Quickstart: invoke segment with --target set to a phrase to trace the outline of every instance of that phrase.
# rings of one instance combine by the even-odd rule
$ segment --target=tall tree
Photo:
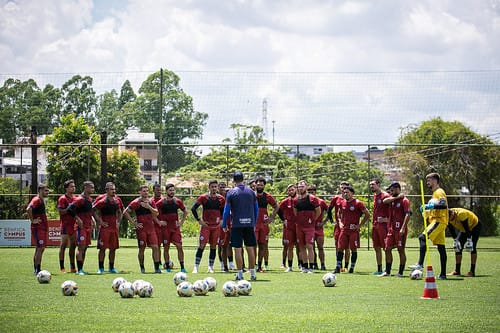
[[[0,131],[0,137],[7,143],[15,142],[16,137],[21,136],[26,136],[30,133],[32,125],[36,127],[39,134],[46,134],[51,132],[52,128],[52,121],[54,109],[50,107],[47,97],[37,84],[33,79],[22,81],[10,78],[6,80],[0,90],[0,120],[2,124]]]
[[[440,117],[421,123],[419,127],[410,129],[402,134],[398,143],[405,144],[396,150],[395,159],[403,168],[404,179],[409,183],[411,192],[420,193],[419,182],[427,173],[435,171],[440,173],[442,180],[442,186],[448,194],[450,207],[463,206],[476,212],[483,225],[483,233],[489,235],[496,234],[498,225],[497,218],[498,202],[495,198],[500,191],[500,147],[488,139],[474,132],[460,122],[445,122]],[[421,204],[420,200],[413,200],[414,211],[418,212],[418,208]]]
[[[127,103],[132,102],[136,99],[136,95],[129,80],[126,80],[123,84],[121,88],[120,93],[118,100],[118,107],[121,111]]]
[[[165,170],[174,170],[190,161],[191,154],[185,154],[189,150],[176,145],[201,138],[204,124],[206,124],[207,114],[195,111],[193,107],[192,98],[184,92],[180,85],[180,79],[173,71],[163,71],[163,79],[159,70],[147,78],[142,84],[139,90],[139,95],[134,102],[125,104],[125,112],[132,115],[134,125],[144,132],[154,132],[161,143],[170,145],[162,148],[162,162]],[[163,94],[162,105],[160,105],[160,89]]]
[[[64,181],[70,179],[74,179],[78,189],[85,180],[91,180],[97,185],[100,179],[99,146],[99,135],[96,135],[94,129],[86,124],[83,118],[70,114],[61,117],[61,125],[55,128],[52,135],[47,136],[43,143],[48,145],[46,149],[48,153],[47,162],[48,181],[51,187],[56,191],[62,191]]]
[[[62,91],[64,103],[62,111],[62,115],[73,113],[78,117],[83,117],[89,126],[94,124],[93,117],[95,113],[97,99],[96,98],[96,94],[92,86],[93,82],[92,77],[88,76],[83,77],[79,75],[74,75],[73,77],[63,84],[61,91]]]
[[[123,111],[119,106],[119,102],[117,94],[115,90],[111,90],[110,92],[106,92],[98,97],[98,104],[96,114],[96,121],[97,119],[96,130],[100,133],[106,131],[108,135],[108,143],[114,144],[123,139],[126,133],[125,130],[132,123],[127,118]]]

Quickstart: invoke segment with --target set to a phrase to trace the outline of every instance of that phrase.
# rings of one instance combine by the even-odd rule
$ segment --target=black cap
[[[235,171],[233,175],[233,180],[236,181],[243,181],[244,177],[243,178],[243,173],[240,171]]]
[[[400,183],[398,182],[393,182],[395,183],[391,183],[386,189],[387,192],[390,189],[394,187],[397,188],[401,188]]]

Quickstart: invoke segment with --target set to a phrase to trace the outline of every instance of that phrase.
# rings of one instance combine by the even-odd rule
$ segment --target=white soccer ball
[[[237,283],[237,291],[239,295],[246,296],[250,295],[251,291],[252,291],[252,287],[249,281],[245,280],[239,280]]]
[[[184,281],[177,285],[177,294],[182,297],[191,297],[193,294],[193,289],[191,283],[188,282],[188,281]]]
[[[417,270],[413,270],[410,274],[410,279],[415,280],[419,280],[423,278],[423,272],[421,270],[415,269]]]
[[[143,279],[137,279],[139,280],[135,280],[132,284],[135,294],[137,295],[139,290],[141,287],[146,281],[142,280]]]
[[[44,284],[49,283],[51,280],[51,274],[49,271],[45,270],[41,270],[37,275],[37,279],[39,283]]]
[[[139,297],[143,298],[147,298],[152,297],[153,291],[153,287],[151,283],[149,282],[144,282],[140,287],[138,291],[138,293]]]
[[[118,277],[114,279],[112,283],[112,287],[113,291],[118,292],[118,290],[121,284],[127,281],[122,277]]]
[[[133,284],[129,282],[125,282],[121,284],[118,290],[118,292],[122,298],[132,298],[135,294],[135,290]]]
[[[228,281],[224,283],[222,287],[222,293],[227,297],[231,297],[238,296],[238,290],[237,283],[233,281]]]
[[[194,294],[198,296],[203,296],[207,294],[208,292],[209,287],[205,280],[196,280],[193,284],[192,286]]]
[[[182,282],[188,281],[188,277],[186,273],[182,272],[179,272],[174,275],[173,280],[175,284],[175,285],[179,285]]]
[[[205,282],[207,283],[208,287],[208,291],[211,292],[215,291],[217,286],[217,282],[215,278],[211,277],[207,277],[206,279],[205,277]]]
[[[66,296],[74,296],[77,294],[78,290],[78,286],[76,282],[71,280],[66,280],[68,281],[64,281],[61,285],[61,290],[63,295]]]
[[[170,259],[167,263],[167,267],[170,269],[173,269],[174,267],[174,262],[171,260]]]
[[[336,275],[334,273],[330,272],[327,273],[322,276],[322,281],[325,287],[332,287],[336,285],[337,281]]]

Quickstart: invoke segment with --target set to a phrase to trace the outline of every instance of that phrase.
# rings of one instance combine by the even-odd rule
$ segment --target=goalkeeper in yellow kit
[[[477,242],[480,235],[481,228],[481,224],[478,219],[478,218],[473,212],[463,208],[451,208],[449,211],[449,221],[448,228],[454,240],[454,244],[456,263],[456,269],[447,275],[461,275],[461,270],[462,250],[464,249],[471,253],[471,262],[470,271],[465,276],[470,277],[474,277],[477,258]],[[458,234],[457,236],[456,230],[458,230]]]

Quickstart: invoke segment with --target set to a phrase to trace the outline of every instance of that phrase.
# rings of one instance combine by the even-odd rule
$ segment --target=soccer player
[[[162,273],[160,266],[160,260],[158,240],[154,223],[160,224],[157,218],[159,212],[149,199],[149,190],[147,185],[142,185],[139,189],[139,197],[133,200],[124,210],[123,214],[126,218],[136,229],[136,235],[138,242],[138,257],[141,273],[145,273],[144,260],[144,254],[146,246],[150,247],[152,251],[152,255],[155,273]],[[134,211],[136,216],[135,222],[130,215],[130,211]]]
[[[164,242],[162,231],[162,227],[166,227],[166,222],[161,220],[158,216],[157,218],[160,223],[156,223],[154,224],[155,228],[155,231],[157,235],[158,243],[158,247],[160,262],[160,267],[162,266],[161,259],[162,258],[161,245],[165,243]],[[152,203],[156,204],[156,202],[163,200],[161,184],[156,183],[152,186],[153,196],[149,199]],[[169,262],[164,262],[163,266],[167,271],[168,269]],[[165,245],[164,248],[164,253],[163,258],[165,255]]]
[[[400,263],[398,273],[394,276],[399,277],[404,277],[404,268],[406,264],[406,255],[405,250],[407,235],[407,227],[411,215],[410,202],[401,191],[401,187],[399,182],[393,183],[386,189],[390,195],[390,196],[384,199],[383,203],[390,206],[388,229],[385,242],[386,270],[379,276],[390,276],[393,261],[392,250],[393,248],[397,248],[399,255]]]
[[[70,265],[70,273],[77,273],[75,262],[76,242],[76,230],[75,232],[76,221],[74,217],[67,213],[67,209],[74,199],[74,195],[76,188],[74,180],[72,179],[64,182],[65,193],[58,198],[57,205],[60,217],[60,224],[61,242],[59,252],[59,258],[60,270],[62,273],[66,273],[65,264],[65,250],[69,245],[68,253]]]
[[[256,241],[254,229],[259,209],[255,192],[250,188],[243,184],[244,177],[242,171],[236,171],[233,175],[235,186],[233,189],[229,190],[226,197],[227,199],[224,209],[222,227],[227,230],[227,225],[229,217],[232,213],[231,246],[233,247],[238,271],[236,278],[238,280],[243,280],[243,253],[242,246],[245,245],[247,253],[249,269],[252,281],[256,280],[255,265],[255,251]]]
[[[256,224],[255,231],[258,249],[257,272],[262,272],[265,270],[269,270],[268,266],[269,264],[269,252],[268,246],[270,229],[269,228],[269,224],[273,222],[278,209],[278,205],[274,197],[270,194],[264,191],[266,183],[265,178],[259,177],[255,180],[257,201],[259,206],[259,211]],[[273,210],[270,216],[268,213],[268,206],[271,206]],[[261,265],[264,259],[264,267]]]
[[[372,234],[373,248],[376,255],[377,270],[371,274],[376,275],[382,275],[382,251],[385,247],[385,240],[387,235],[390,205],[384,204],[384,199],[391,196],[387,193],[381,190],[380,179],[373,179],[369,182],[369,186],[373,194],[373,205]]]
[[[477,244],[481,229],[482,226],[476,215],[472,211],[462,208],[451,208],[449,211],[449,221],[448,228],[452,237],[454,238],[456,266],[455,270],[448,275],[461,275],[461,271],[462,251],[465,244],[465,249],[471,253],[471,260],[470,271],[464,276],[469,277],[474,277],[477,258]],[[456,234],[456,230],[459,230],[458,235]]]
[[[320,203],[321,213],[317,220],[315,222],[315,242],[313,243],[314,261],[314,269],[318,269],[317,257],[319,257],[321,266],[321,270],[326,270],[325,262],[324,241],[324,225],[326,221],[323,217],[325,212],[328,208],[328,206],[324,200],[318,197],[319,203]],[[310,185],[307,190],[309,194],[316,195],[316,185]]]
[[[359,237],[359,232],[361,228],[369,219],[372,216],[365,206],[363,202],[354,197],[355,192],[352,186],[346,186],[343,191],[345,200],[341,201],[340,216],[340,220],[339,225],[341,230],[338,243],[340,251],[337,254],[337,262],[336,273],[340,272],[341,265],[343,257],[343,250],[349,248],[351,251],[351,264],[348,272],[353,274],[357,258],[357,250],[360,246]],[[361,215],[363,218],[360,223]]]
[[[87,275],[87,272],[83,270],[86,253],[89,245],[91,245],[92,235],[92,231],[95,226],[95,221],[93,217],[92,203],[93,201],[91,196],[94,192],[94,184],[90,181],[85,181],[83,184],[83,193],[77,196],[69,206],[67,210],[70,215],[76,218],[77,226],[77,251],[76,255],[77,267],[77,275]]]
[[[49,189],[47,185],[40,183],[37,188],[38,194],[29,202],[27,209],[27,214],[31,222],[31,229],[32,241],[35,241],[36,246],[33,259],[34,269],[34,275],[41,271],[42,256],[48,240],[48,222],[46,214],[45,201],[49,194]]]
[[[297,238],[299,246],[299,251],[302,261],[302,273],[313,273],[314,252],[313,248],[315,232],[315,224],[321,213],[320,203],[317,197],[311,194],[307,193],[307,184],[303,179],[297,183],[297,196],[294,200],[294,213],[296,217],[296,222]]]
[[[345,200],[343,196],[343,191],[346,186],[350,186],[350,183],[346,181],[342,181],[339,185],[338,190],[338,194],[332,197],[329,206],[327,210],[327,215],[326,219],[331,222],[334,226],[334,243],[336,250],[336,257],[339,250],[338,244],[338,240],[340,233],[340,229],[339,225],[340,219],[340,209],[342,201]],[[343,268],[341,265],[341,272],[346,272],[349,266],[349,262],[351,254],[349,249],[345,249],[345,254],[344,259],[345,263]]]
[[[161,239],[164,247],[164,265],[167,272],[171,272],[169,251],[170,247],[170,244],[174,244],[177,250],[178,259],[180,266],[181,272],[186,272],[184,265],[184,253],[182,243],[182,236],[180,227],[183,225],[187,216],[188,212],[182,200],[176,197],[175,196],[175,187],[173,183],[168,183],[165,185],[166,197],[162,196],[154,201],[159,213],[158,218],[160,222]],[[178,211],[182,212],[181,218],[179,219]]]
[[[208,273],[212,273],[214,272],[213,268],[215,260],[220,228],[222,221],[222,214],[225,202],[225,198],[218,194],[218,182],[212,179],[209,183],[209,192],[198,197],[191,209],[192,214],[201,226],[199,240],[199,245],[195,257],[195,264],[193,269],[193,273],[198,273],[199,265],[201,261],[204,249],[207,243],[210,243],[210,248],[208,268]],[[199,206],[203,206],[202,218],[198,217],[197,209]]]
[[[295,218],[294,211],[294,206],[293,202],[295,197],[297,193],[297,189],[295,184],[290,184],[287,188],[288,197],[282,200],[279,204],[278,215],[283,222],[283,234],[282,238],[283,252],[283,267],[287,264],[285,272],[293,272],[292,264],[293,265],[294,248],[296,244],[297,239]]]
[[[115,261],[116,251],[119,247],[119,228],[123,213],[123,204],[120,198],[116,194],[116,188],[114,183],[108,181],[105,185],[106,196],[105,196],[95,200],[93,206],[95,212],[94,217],[97,222],[99,232],[98,233],[97,248],[99,249],[98,256],[98,269],[97,274],[104,274],[104,269],[105,251],[109,248],[108,259],[109,273],[118,273],[114,266]]]
[[[219,232],[218,249],[218,253],[221,269],[226,272],[230,270],[234,270],[235,268],[234,264],[233,259],[232,249],[230,245],[230,240],[231,218],[228,221],[228,229],[226,232],[221,226]],[[226,183],[220,181],[219,184],[218,193],[225,198],[229,188],[226,188]]]
[[[448,223],[448,205],[445,191],[440,186],[440,175],[437,173],[431,173],[426,176],[426,183],[429,189],[433,190],[432,198],[425,207],[420,207],[421,212],[424,208],[426,211],[427,225],[427,229],[418,237],[420,245],[420,251],[418,263],[414,265],[409,266],[409,268],[422,270],[426,251],[426,242],[425,233],[437,248],[440,256],[441,272],[437,279],[446,279],[446,271],[447,257],[445,245],[445,233]]]

